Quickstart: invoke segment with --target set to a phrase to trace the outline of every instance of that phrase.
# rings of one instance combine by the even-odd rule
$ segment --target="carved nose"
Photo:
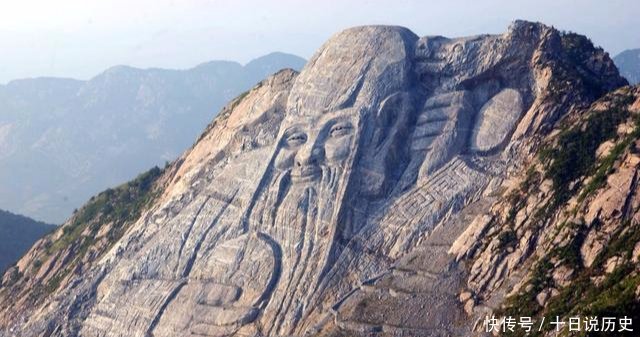
[[[299,151],[296,157],[296,166],[301,167],[299,166],[304,166],[315,165],[319,164],[322,159],[324,155],[324,150],[320,147],[314,146],[310,146],[304,148]]]

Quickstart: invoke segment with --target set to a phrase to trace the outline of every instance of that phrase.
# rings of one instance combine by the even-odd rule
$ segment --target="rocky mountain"
[[[630,317],[635,324],[640,318],[640,203],[637,182],[640,165],[640,86],[622,88],[610,93],[587,108],[573,111],[565,116],[554,132],[542,139],[537,155],[528,161],[526,173],[516,175],[507,183],[501,197],[488,206],[488,210],[475,217],[450,250],[457,258],[470,263],[470,272],[464,293],[475,316],[479,317],[488,313],[497,313],[502,316],[531,317],[540,321],[544,317]],[[552,326],[548,324],[534,336],[556,336]],[[508,335],[525,336],[522,331]],[[593,336],[608,336],[612,334],[602,333]],[[628,333],[620,336],[636,336]]]
[[[224,104],[265,77],[283,68],[300,69],[306,61],[296,56],[280,53],[273,53],[252,61],[243,66],[235,62],[219,61],[208,62],[187,70],[139,69],[123,66],[114,67],[87,81],[52,78],[39,78],[14,81],[0,87],[0,205],[4,208],[39,219],[60,224],[65,220],[93,194],[131,179],[138,173],[176,158],[189,147]]]
[[[59,230],[40,241],[4,277],[0,288],[0,330],[8,336],[471,336],[478,329],[477,318],[489,312],[499,314],[512,308],[511,283],[526,275],[548,228],[584,187],[591,191],[583,198],[601,200],[593,203],[611,208],[612,217],[635,213],[634,199],[616,195],[627,187],[635,191],[635,173],[623,173],[633,181],[612,178],[619,168],[632,169],[636,133],[634,129],[637,88],[620,88],[626,85],[609,56],[582,35],[563,33],[539,23],[515,21],[505,33],[452,39],[440,36],[418,37],[406,28],[390,26],[355,27],[334,35],[299,72],[285,69],[228,103],[189,151],[161,170],[158,167],[115,189],[104,191],[75,213]],[[585,228],[585,241],[602,244],[601,226],[594,225],[595,237],[587,240],[587,225],[558,227],[569,229]],[[543,289],[549,298],[559,295],[548,286],[531,286],[536,297]],[[530,232],[514,225],[529,221]],[[513,202],[519,208],[511,213],[505,203]],[[631,269],[628,255],[619,262]],[[627,228],[629,222],[617,223],[616,228]],[[623,239],[626,247],[636,238]]]
[[[55,228],[53,225],[42,223],[26,217],[0,210],[0,273],[3,273],[10,265],[14,263],[38,240],[48,233],[53,231]]]
[[[614,61],[620,72],[631,84],[640,84],[640,49],[633,49],[624,51],[614,57]]]

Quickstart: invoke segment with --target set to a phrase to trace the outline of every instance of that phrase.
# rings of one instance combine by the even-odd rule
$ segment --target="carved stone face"
[[[257,214],[252,225],[270,237],[281,248],[281,259],[280,280],[270,295],[270,300],[261,320],[263,328],[270,334],[289,334],[296,324],[302,312],[307,294],[305,290],[313,287],[320,276],[320,272],[330,264],[329,254],[334,243],[333,238],[337,229],[332,219],[336,211],[336,201],[341,198],[340,190],[344,183],[346,167],[352,164],[358,132],[357,112],[350,108],[329,112],[307,113],[303,115],[294,115],[284,124],[273,161],[273,173],[269,182],[269,188],[263,195],[263,201],[257,205]],[[289,312],[280,312],[280,306],[291,306]]]
[[[328,169],[342,167],[352,151],[354,136],[356,132],[354,124],[354,114],[351,108],[330,113],[326,113],[319,116],[300,118],[300,120],[285,129],[280,141],[281,148],[275,159],[275,166],[277,170],[290,172],[291,182],[295,185],[336,178],[325,176],[336,171]]]
[[[288,98],[286,117],[282,123],[271,161],[254,196],[255,203],[246,211],[247,228],[267,237],[278,250],[277,282],[270,290],[258,321],[264,335],[291,335],[311,307],[312,289],[316,288],[339,254],[345,233],[352,233],[352,211],[344,200],[360,193],[359,177],[376,177],[366,180],[367,185],[384,177],[393,159],[397,141],[403,133],[396,125],[406,121],[405,95],[401,94],[408,86],[410,63],[407,50],[416,37],[403,30],[390,27],[372,30],[365,27],[335,37],[308,65],[299,75]],[[369,56],[363,58],[344,57],[353,53],[353,45]],[[380,34],[387,36],[385,45],[378,43]]]

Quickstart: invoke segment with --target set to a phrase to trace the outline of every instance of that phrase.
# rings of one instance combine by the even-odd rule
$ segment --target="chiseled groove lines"
[[[182,241],[178,253],[176,266],[174,272],[176,274],[178,274],[178,270],[180,267],[180,263],[182,255],[183,250],[186,244],[189,239],[194,226],[199,217],[199,216],[211,198],[211,196],[207,196],[199,207],[192,220],[185,234],[182,234]]]
[[[182,288],[187,284],[187,280],[182,280],[171,292],[162,305],[149,326],[145,334],[145,337],[154,337],[153,331],[159,322],[162,316],[167,308],[170,304],[177,296]]]
[[[225,202],[220,210],[216,215],[198,241],[197,241],[193,252],[187,261],[185,268],[182,273],[182,278],[180,282],[171,292],[162,305],[149,326],[145,335],[147,337],[154,337],[153,332],[163,315],[165,311],[171,303],[177,296],[182,288],[188,283],[188,276],[190,273],[203,243],[211,230],[215,225],[231,203],[229,202]],[[194,225],[207,202],[212,197],[208,196],[199,209],[192,222],[191,227]],[[237,192],[236,191],[231,198],[232,200]]]
[[[182,275],[183,277],[187,277],[190,273],[203,243],[211,230],[225,212],[231,203],[232,202],[224,202],[222,207],[218,213],[216,214],[214,218],[196,243],[195,247],[193,252],[187,261],[187,264],[184,269]],[[237,193],[237,189],[231,197],[232,201]]]

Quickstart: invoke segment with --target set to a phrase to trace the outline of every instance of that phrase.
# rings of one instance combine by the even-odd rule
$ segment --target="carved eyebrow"
[[[331,130],[334,130],[336,127],[341,128],[351,128],[353,127],[353,123],[349,120],[340,120],[336,121],[333,121],[333,123],[331,123]]]
[[[295,125],[288,127],[283,133],[283,137],[288,137],[297,132],[304,132],[304,131],[300,125]]]
[[[298,139],[296,138],[302,139],[302,138],[306,139],[307,137],[306,133],[302,132],[293,132],[289,134],[284,138],[291,139]]]

